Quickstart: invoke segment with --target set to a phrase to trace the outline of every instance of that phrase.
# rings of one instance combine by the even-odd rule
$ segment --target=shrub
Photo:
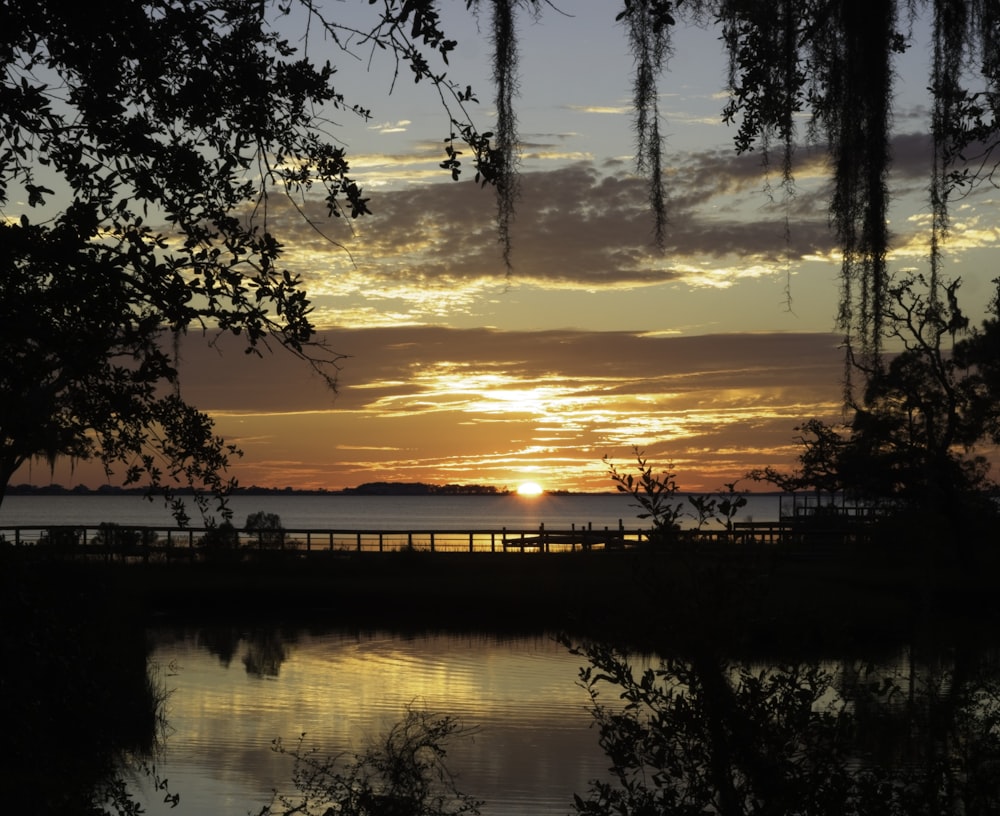
[[[348,816],[478,816],[482,802],[457,790],[454,776],[445,763],[447,748],[455,737],[471,736],[473,730],[465,727],[454,717],[408,709],[403,720],[395,724],[381,740],[353,758],[342,755],[331,757],[304,748],[304,734],[293,749],[287,749],[277,739],[273,750],[294,758],[293,782],[298,793],[290,798],[276,793],[273,802],[261,810],[257,816],[289,816],[293,813],[321,816],[332,812]]]
[[[105,547],[109,551],[124,553],[135,553],[142,544],[153,544],[156,540],[156,534],[150,530],[145,532],[140,529],[122,527],[116,523],[104,522],[99,525],[98,532],[92,541],[93,544]]]
[[[209,527],[200,541],[200,545],[209,553],[235,552],[239,546],[239,535],[234,526],[229,521],[225,521],[220,524]]]
[[[282,525],[280,518],[277,514],[259,511],[249,515],[245,523],[244,527],[247,532],[256,533],[256,541],[259,548],[264,549],[275,549],[283,547],[285,540],[285,531]]]

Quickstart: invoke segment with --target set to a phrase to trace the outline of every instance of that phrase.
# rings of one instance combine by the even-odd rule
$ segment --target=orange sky
[[[527,332],[421,327],[337,330],[330,340],[347,355],[336,401],[303,369],[277,357],[262,361],[227,353],[225,359],[185,356],[186,397],[211,409],[221,432],[238,440],[247,453],[239,468],[259,484],[338,488],[376,479],[444,483],[485,483],[512,487],[529,478],[550,489],[610,489],[602,456],[631,459],[631,447],[638,444],[654,458],[674,460],[684,489],[709,490],[741,476],[750,467],[789,461],[792,426],[813,415],[835,418],[839,409],[841,358],[836,337],[826,334],[747,334],[662,337],[622,332],[595,333],[563,330]]]
[[[495,201],[468,177],[454,185],[438,168],[448,124],[430,89],[402,84],[387,98],[391,77],[383,67],[366,74],[332,50],[338,80],[372,106],[375,118],[367,124],[336,118],[360,183],[366,188],[374,214],[351,224],[325,221],[321,201],[300,201],[323,235],[278,197],[269,203],[268,226],[284,244],[287,267],[307,280],[317,322],[332,349],[346,355],[335,400],[302,364],[279,352],[262,360],[245,356],[236,342],[225,343],[222,356],[194,336],[183,344],[182,393],[246,452],[233,471],[242,484],[336,489],[376,480],[493,484],[502,487],[533,479],[549,489],[611,490],[602,457],[626,463],[637,445],[655,462],[674,462],[682,490],[714,490],[754,467],[792,463],[794,427],[808,418],[839,419],[843,365],[834,323],[839,293],[839,259],[828,221],[829,176],[823,145],[800,144],[795,161],[796,194],[788,198],[756,153],[736,157],[730,131],[720,123],[726,67],[713,29],[679,33],[660,101],[667,141],[670,228],[665,252],[654,250],[643,184],[633,173],[630,97],[631,58],[606,4],[586,4],[571,17],[547,13],[537,25],[522,20],[522,193],[513,230],[513,270],[501,263],[494,225]],[[892,269],[925,269],[930,218],[926,195],[929,160],[926,47],[918,40],[900,63],[893,152]],[[946,260],[950,272],[963,276],[962,304],[976,320],[991,294],[1000,229],[996,190],[986,187],[955,203]],[[460,14],[462,28],[450,70],[483,90],[477,115],[489,125],[489,68],[481,32]],[[60,465],[53,477],[63,485],[104,480],[90,465]],[[13,481],[48,482],[48,467],[36,464]]]
[[[191,339],[183,345],[183,396],[212,413],[219,431],[246,451],[234,470],[242,484],[336,489],[374,480],[480,483],[511,487],[532,479],[548,489],[612,490],[602,458],[628,463],[637,444],[656,462],[674,461],[682,489],[708,491],[741,477],[749,467],[789,463],[795,454],[791,429],[805,417],[838,417],[842,360],[836,335],[820,333],[745,333],[674,337],[625,332],[515,331],[429,327],[378,328],[333,330],[329,341],[346,354],[337,395],[332,395],[304,364],[281,352],[261,359],[244,355],[232,338],[224,338],[222,355]],[[86,464],[55,479],[67,485],[94,481]],[[38,482],[45,466],[35,466],[33,481]]]

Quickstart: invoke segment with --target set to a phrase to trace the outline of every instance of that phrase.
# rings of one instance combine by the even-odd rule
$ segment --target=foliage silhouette
[[[192,331],[218,330],[243,337],[247,353],[260,354],[276,343],[306,361],[333,387],[340,356],[317,341],[301,280],[281,267],[282,247],[268,228],[268,203],[276,191],[297,206],[297,197],[320,194],[331,217],[368,215],[368,200],[351,176],[344,149],[327,132],[323,109],[368,118],[368,109],[349,101],[334,83],[335,68],[308,59],[308,39],[294,46],[279,30],[294,6],[309,15],[306,34],[316,26],[347,52],[350,39],[387,51],[412,69],[415,80],[436,85],[450,118],[461,123],[467,98],[427,61],[431,52],[445,62],[455,42],[444,37],[434,4],[389,1],[367,32],[342,26],[309,1],[249,3],[237,0],[192,3],[170,0],[151,5],[115,0],[98,18],[71,4],[23,5],[8,10],[0,46],[4,66],[0,203],[8,215],[0,226],[0,354],[0,493],[20,465],[35,457],[99,458],[108,473],[122,466],[126,484],[141,482],[173,499],[175,486],[195,487],[221,497],[233,485],[223,475],[237,450],[214,434],[211,420],[180,398],[177,367],[179,336]],[[478,172],[487,182],[495,179],[493,148],[467,124]],[[7,208],[21,199],[28,205],[14,218]],[[174,511],[187,520],[179,500]]]
[[[1,547],[0,552],[0,609],[6,622],[0,635],[0,650],[4,657],[0,671],[0,718],[10,750],[5,760],[5,805],[10,811],[72,816],[87,813],[141,813],[127,788],[126,777],[131,772],[148,776],[162,796],[174,799],[150,763],[163,735],[165,690],[160,669],[147,663],[148,643],[141,618],[133,608],[123,608],[101,579],[82,581],[78,572],[59,564],[37,564],[15,548]]]
[[[952,661],[937,659],[921,666],[910,656],[908,671],[886,670],[872,661],[757,665],[715,658],[706,648],[687,656],[639,658],[605,643],[566,643],[588,662],[580,671],[580,683],[589,694],[601,745],[610,760],[612,781],[593,780],[588,795],[575,797],[575,811],[586,816],[717,813],[721,816],[749,816],[758,814],[935,816],[941,813],[989,814],[1000,805],[993,768],[1000,759],[1000,700],[995,663],[985,654],[974,660],[964,651]]]
[[[972,516],[995,517],[997,508],[987,499],[995,489],[982,448],[997,444],[1000,421],[1000,393],[995,354],[1000,337],[1000,314],[996,297],[991,305],[991,314],[980,327],[970,327],[958,303],[959,279],[944,287],[945,300],[927,296],[924,278],[906,275],[891,286],[891,333],[904,349],[884,366],[863,367],[869,381],[862,398],[852,403],[853,416],[848,424],[836,427],[812,418],[799,427],[800,467],[790,475],[768,468],[750,475],[791,491],[812,490],[831,497],[841,493],[871,505],[887,505],[905,510],[938,508],[961,526]]]
[[[293,748],[288,749],[277,739],[274,745],[276,752],[290,754],[294,760],[293,781],[298,794],[291,796],[275,793],[273,802],[259,811],[258,816],[290,816],[293,812],[316,816],[333,812],[347,816],[477,816],[482,803],[459,791],[455,779],[446,762],[448,748],[455,738],[469,738],[475,731],[465,727],[454,717],[408,708],[403,719],[392,726],[380,742],[351,757],[344,755],[329,757],[305,746],[304,733]]]
[[[637,446],[634,451],[637,462],[638,477],[620,471],[607,456],[603,460],[618,492],[627,493],[634,499],[634,506],[641,510],[636,517],[650,520],[652,525],[651,542],[657,545],[675,540],[680,529],[679,521],[683,515],[684,502],[678,499],[679,486],[668,464],[668,469],[657,475],[643,452]]]
[[[603,461],[618,492],[629,494],[634,500],[633,506],[639,509],[638,518],[651,520],[654,541],[661,542],[676,540],[680,531],[680,520],[686,515],[692,516],[701,530],[708,521],[717,521],[728,531],[732,531],[734,516],[748,503],[744,493],[736,489],[737,482],[727,483],[716,494],[698,495],[687,495],[687,504],[694,508],[695,514],[685,513],[685,502],[678,496],[680,488],[671,464],[660,474],[655,473],[644,452],[636,446],[633,450],[636,460],[637,476],[620,470],[606,455]]]
[[[280,548],[284,545],[285,537],[285,532],[278,514],[258,510],[247,517],[244,528],[247,532],[256,533],[257,546],[261,549],[275,549]]]
[[[782,187],[789,201],[794,193],[794,158],[798,142],[825,140],[834,179],[829,211],[842,254],[842,291],[837,319],[849,347],[869,364],[877,362],[882,346],[888,283],[890,131],[894,112],[895,60],[911,47],[912,31],[921,14],[928,17],[932,46],[929,82],[933,163],[929,169],[929,205],[934,216],[929,243],[931,292],[936,292],[941,264],[941,246],[948,233],[950,199],[984,182],[994,184],[1000,145],[1000,38],[996,37],[1000,14],[993,0],[879,0],[874,4],[820,0],[809,3],[766,0],[625,0],[616,20],[623,25],[634,60],[633,107],[637,169],[647,177],[656,243],[664,247],[668,232],[668,196],[662,171],[664,142],[657,103],[662,72],[682,35],[681,24],[719,23],[729,64],[727,101],[721,113],[724,122],[737,126],[733,144],[739,154],[760,148],[768,165],[774,143],[780,147]],[[510,54],[503,77],[514,71],[516,56],[505,39],[495,34],[498,54]],[[499,105],[499,131],[515,116],[509,105]],[[495,16],[513,16],[516,2],[495,3]],[[495,30],[512,30],[512,22],[494,20]],[[807,123],[801,135],[797,123],[805,117]],[[537,12],[541,3],[524,2]]]
[[[215,560],[230,560],[239,557],[240,541],[238,532],[231,522],[225,521],[217,524],[210,525],[199,541],[199,546],[203,548],[207,558]]]

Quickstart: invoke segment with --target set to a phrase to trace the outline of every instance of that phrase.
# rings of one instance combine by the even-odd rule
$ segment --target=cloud
[[[546,169],[524,172],[512,230],[514,271],[504,268],[496,231],[496,203],[492,192],[464,177],[459,184],[440,180],[440,145],[429,145],[414,154],[361,157],[361,181],[375,177],[381,186],[371,193],[372,215],[353,221],[327,218],[322,203],[308,200],[301,204],[309,219],[277,197],[269,204],[268,225],[286,245],[285,263],[308,283],[318,325],[422,325],[493,322],[490,304],[514,286],[547,293],[621,293],[648,289],[659,298],[667,287],[730,289],[749,279],[782,281],[806,271],[828,266],[827,278],[835,278],[839,265],[836,237],[828,216],[831,185],[827,152],[814,147],[797,146],[794,156],[794,191],[785,189],[774,155],[766,165],[758,153],[737,154],[723,147],[669,156],[665,180],[669,191],[667,244],[664,253],[654,249],[646,183],[632,172],[630,161],[574,159],[563,146],[573,134],[540,134],[533,139],[536,156],[546,156]],[[903,262],[926,257],[929,233],[925,189],[929,143],[926,134],[904,134],[893,139],[894,177],[909,194],[892,204],[893,258]],[[995,244],[995,229],[973,209],[954,219],[950,252],[957,253]]]
[[[367,128],[381,134],[389,134],[406,132],[412,123],[409,119],[405,119],[394,122],[385,122],[369,125]]]
[[[623,104],[614,106],[602,105],[567,105],[562,107],[567,110],[582,113],[609,115],[629,115],[633,114],[635,109],[633,105],[629,104]]]
[[[601,173],[591,161],[577,161],[554,170],[524,174],[513,231],[515,275],[519,282],[581,290],[658,285],[672,280],[704,286],[703,261],[714,258],[720,275],[758,275],[769,265],[780,266],[790,259],[826,254],[834,247],[825,215],[813,197],[801,197],[792,203],[797,219],[790,238],[786,232],[784,211],[771,207],[759,191],[760,169],[756,161],[713,154],[698,155],[676,168],[668,182],[671,191],[669,245],[662,255],[651,244],[651,224],[644,181],[627,172]],[[292,209],[273,205],[269,223],[287,246],[286,262],[307,278],[312,292],[333,297],[353,296],[387,301],[388,310],[407,313],[417,320],[464,308],[460,301],[479,298],[506,277],[496,240],[495,205],[491,192],[469,183],[444,183],[379,192],[372,200],[373,215],[350,224],[354,234],[347,234],[343,222],[329,222],[317,204],[306,206],[314,225],[351,250],[350,258],[326,241]]]
[[[190,339],[184,343],[183,395],[215,417],[222,432],[243,446],[248,456],[239,464],[241,481],[335,487],[378,478],[511,483],[520,469],[532,466],[548,486],[605,488],[606,477],[598,464],[605,454],[626,458],[634,444],[683,465],[690,489],[711,488],[742,475],[750,466],[787,463],[793,454],[790,442],[795,424],[813,416],[832,417],[838,413],[842,364],[837,337],[821,334],[757,334],[668,337],[619,332],[455,330],[435,326],[336,330],[322,338],[346,356],[336,397],[285,353],[262,359],[247,358],[234,339],[226,338],[222,357]]]

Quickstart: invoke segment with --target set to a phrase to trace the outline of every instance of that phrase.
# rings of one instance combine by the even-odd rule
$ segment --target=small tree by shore
[[[256,534],[256,543],[260,549],[279,549],[283,547],[285,542],[285,532],[279,514],[262,511],[257,511],[248,516],[244,526],[247,532]]]

